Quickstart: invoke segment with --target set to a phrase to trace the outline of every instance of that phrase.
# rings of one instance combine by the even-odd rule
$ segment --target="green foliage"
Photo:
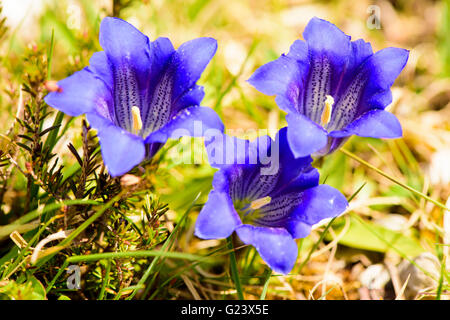
[[[450,0],[443,0],[443,12],[440,29],[440,48],[443,64],[443,75],[449,78],[450,74],[450,41],[449,37],[450,27]]]
[[[22,283],[19,283],[13,280],[8,281],[8,280],[0,282],[0,300],[41,300],[46,299],[46,294],[45,289],[41,282],[34,277],[32,275],[29,279]]]
[[[160,225],[160,218],[169,208],[153,194],[151,182],[157,167],[151,163],[130,173],[138,176],[138,183],[131,185],[121,183],[120,179],[108,176],[101,160],[97,138],[86,122],[82,120],[80,136],[74,143],[69,142],[67,146],[68,154],[75,161],[70,170],[66,169],[54,152],[55,146],[64,137],[73,121],[50,109],[43,100],[46,93],[45,85],[50,58],[46,46],[33,46],[25,50],[23,61],[23,111],[2,141],[1,161],[2,167],[0,196],[4,197],[11,183],[20,188],[15,175],[19,174],[25,181],[25,193],[15,193],[11,202],[16,205],[0,207],[2,218],[7,218],[6,225],[0,227],[0,241],[4,241],[13,230],[22,233],[27,245],[19,250],[11,243],[1,249],[4,256],[0,269],[2,281],[6,281],[2,293],[8,298],[36,299],[45,297],[38,288],[37,284],[42,285],[37,279],[50,279],[57,271],[62,257],[88,253],[121,252],[137,250],[150,250],[167,237],[167,230]],[[119,291],[128,285],[146,264],[146,260],[125,257],[114,261],[110,266],[108,287],[101,287],[101,262],[96,266],[88,266],[92,271],[85,276],[86,295],[93,299],[102,290]],[[38,262],[31,261],[32,249],[39,241],[61,229],[74,231],[56,247],[40,252]],[[51,285],[50,296],[60,297],[59,290],[65,288],[65,282],[61,281]],[[15,282],[10,277],[29,277],[28,282]],[[140,216],[139,223],[134,222],[130,214]]]
[[[371,222],[363,221],[352,216],[350,216],[350,224],[347,230],[339,240],[339,243],[351,247],[365,250],[381,252],[399,252],[407,257],[414,257],[425,251],[417,241],[412,237],[400,232],[393,231]],[[344,228],[345,222],[341,221],[333,226],[338,237]],[[331,241],[330,237],[327,238]]]
[[[192,165],[179,164],[170,157],[184,141],[171,141],[150,161],[143,163],[130,172],[139,182],[129,185],[108,175],[102,161],[96,133],[82,117],[72,118],[47,106],[44,101],[47,80],[61,79],[86,66],[93,52],[101,50],[98,41],[99,24],[103,16],[111,15],[131,20],[137,18],[152,40],[160,36],[170,37],[176,46],[197,36],[213,36],[219,40],[219,50],[200,81],[206,94],[203,105],[212,107],[221,115],[227,127],[264,128],[274,125],[269,120],[271,112],[278,112],[274,126],[278,128],[285,125],[273,98],[259,94],[245,82],[256,67],[278,57],[300,33],[301,15],[291,19],[297,5],[274,1],[260,1],[256,7],[241,1],[154,1],[114,0],[110,8],[99,8],[96,2],[79,0],[82,17],[80,29],[69,28],[66,1],[49,1],[38,19],[33,41],[23,41],[14,28],[8,28],[0,10],[0,165],[0,299],[134,299],[213,298],[294,299],[309,297],[313,286],[324,278],[325,270],[333,267],[335,249],[350,248],[368,259],[374,251],[385,259],[391,256],[410,259],[423,252],[436,252],[442,266],[435,296],[442,299],[448,290],[449,276],[444,264],[442,219],[449,188],[429,186],[424,168],[429,167],[427,143],[410,137],[391,141],[356,138],[347,143],[344,153],[339,152],[313,163],[321,172],[321,181],[337,188],[358,204],[353,211],[314,230],[310,237],[299,240],[299,259],[291,275],[280,277],[265,266],[254,248],[243,246],[236,238],[218,241],[200,241],[193,236],[195,218],[208,196],[214,171],[206,162]],[[439,76],[450,76],[449,0],[444,0],[439,31],[437,48],[444,64]],[[392,213],[405,217],[412,225],[403,232],[396,232],[377,224],[374,217],[387,216]],[[353,258],[333,271],[343,279],[345,288],[358,298],[358,282],[344,277],[362,264]],[[81,291],[67,289],[67,268],[71,263],[79,266],[82,273]],[[363,25],[365,17],[339,17],[344,2],[322,4],[336,19]],[[47,244],[32,262],[32,255],[38,243],[63,230],[69,232],[64,237]],[[420,93],[423,83],[432,82],[437,76],[425,69],[424,79],[410,84]],[[416,97],[405,89],[410,119],[414,120]],[[27,244],[19,248],[9,237],[16,230]],[[404,1],[399,13],[403,20],[411,7]],[[317,297],[333,297],[329,287]],[[297,277],[319,279],[310,286],[309,280],[297,281]],[[370,32],[375,36],[383,34],[384,30]],[[445,136],[439,131],[428,136]]]

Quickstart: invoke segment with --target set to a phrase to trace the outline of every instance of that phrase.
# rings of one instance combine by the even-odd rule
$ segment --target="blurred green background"
[[[50,79],[59,80],[86,66],[93,52],[101,50],[98,41],[99,23],[104,16],[115,16],[127,20],[153,40],[160,36],[169,37],[176,47],[188,40],[201,36],[214,37],[218,42],[218,51],[199,82],[205,89],[206,95],[202,105],[214,108],[221,116],[227,129],[277,129],[286,125],[283,112],[278,109],[273,98],[262,95],[246,82],[256,68],[288,51],[290,44],[301,36],[303,29],[313,15],[331,21],[355,40],[361,38],[372,43],[375,52],[390,45],[411,50],[408,64],[392,88],[394,99],[388,110],[397,115],[403,127],[405,137],[394,140],[378,140],[353,137],[344,147],[381,170],[442,203],[447,202],[450,191],[450,1],[413,0],[371,1],[338,1],[194,0],[184,1],[82,0],[76,1],[2,0],[4,23],[7,28],[0,36],[0,133],[5,134],[16,116],[22,78],[27,71],[23,53],[37,45],[49,50],[53,31],[55,37]],[[299,262],[289,277],[272,276],[268,282],[267,299],[355,299],[399,296],[421,299],[448,293],[448,251],[450,227],[444,224],[447,212],[395,184],[340,152],[336,152],[321,163],[322,180],[339,189],[348,197],[364,185],[351,204],[351,212],[333,222],[324,239],[320,237],[325,226],[320,226],[301,244]],[[170,231],[172,223],[177,221],[201,191],[200,204],[206,200],[214,170],[206,163],[192,166],[175,163],[171,157],[162,155],[158,173],[152,181],[156,193],[169,207],[166,222]],[[226,261],[222,257],[207,270],[194,268],[176,278],[180,284],[167,290],[161,298],[232,298],[234,293],[229,285],[230,281],[222,266]],[[262,261],[246,248],[240,256],[247,298],[259,298],[267,273]],[[190,213],[176,244],[176,250],[198,254],[210,252],[223,243],[217,240],[203,241],[192,235],[198,207]],[[79,116],[53,150],[67,167],[76,162],[66,146],[70,141],[79,149],[82,143],[80,134],[81,120]],[[429,280],[406,280],[401,274],[406,267],[418,265],[421,258],[427,261],[419,268]],[[3,207],[11,206],[11,200],[23,191],[24,183],[19,177],[5,195]],[[377,293],[368,289],[368,279],[381,282],[385,273],[389,282]],[[374,28],[373,14],[377,14],[380,24]],[[318,246],[312,255],[307,255],[315,242]],[[162,150],[176,150],[174,143]]]

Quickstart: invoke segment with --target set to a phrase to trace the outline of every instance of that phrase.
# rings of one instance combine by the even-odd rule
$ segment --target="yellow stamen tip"
[[[133,132],[137,134],[142,128],[142,126],[143,126],[141,117],[140,110],[137,106],[133,106],[131,109],[133,124]]]
[[[258,209],[271,202],[271,198],[270,196],[266,196],[266,197],[255,200],[251,202],[250,207],[250,208],[254,210]]]
[[[334,103],[334,99],[332,96],[328,95],[327,94],[325,102],[325,106],[322,113],[321,118],[321,122],[322,126],[327,125],[330,121],[331,120],[332,108]]]

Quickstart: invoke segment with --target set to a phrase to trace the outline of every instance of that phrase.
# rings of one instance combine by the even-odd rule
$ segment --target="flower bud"
[[[46,89],[50,92],[62,92],[62,88],[58,86],[57,81],[53,80],[47,80],[49,81],[45,81],[44,85]]]

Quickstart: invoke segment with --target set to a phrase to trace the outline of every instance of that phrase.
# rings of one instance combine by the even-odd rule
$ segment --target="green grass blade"
[[[98,300],[102,300],[104,299],[106,287],[109,285],[109,276],[111,268],[111,260],[108,259],[107,264],[105,270],[105,274],[101,289],[98,298]]]
[[[262,294],[261,292],[260,300],[265,300],[266,295],[267,293],[268,287],[272,273],[272,270],[268,270],[270,271],[267,274],[267,275],[263,289]]]
[[[386,178],[406,189],[411,192],[431,202],[437,206],[445,210],[450,210],[444,205],[428,196],[421,192],[399,181],[393,177],[360,158],[352,153],[342,148],[341,147],[340,151],[351,158],[366,166],[375,171]]]
[[[240,280],[239,276],[239,272],[237,267],[237,263],[231,236],[227,238],[227,246],[230,251],[231,249],[230,256],[230,263],[231,275],[237,292],[237,296],[239,300],[244,300],[244,297]]]

